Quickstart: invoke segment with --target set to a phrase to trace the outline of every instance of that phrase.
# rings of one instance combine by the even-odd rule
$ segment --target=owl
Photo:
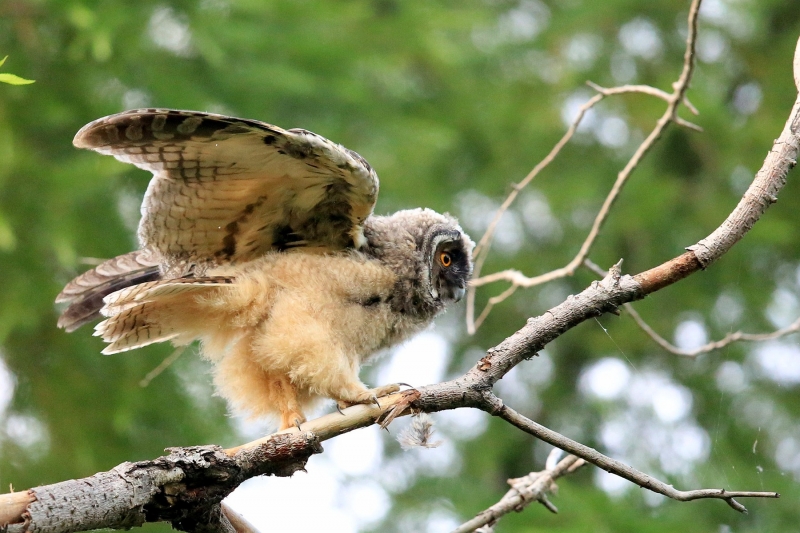
[[[463,297],[472,269],[472,242],[453,217],[425,209],[411,209],[380,217],[372,213],[378,194],[378,177],[365,158],[306,129],[284,129],[258,121],[199,112],[141,108],[91,121],[76,134],[73,145],[106,154],[154,173],[142,201],[138,237],[140,249],[107,261],[69,282],[55,301],[68,303],[57,324],[70,332],[102,315],[94,333],[109,344],[102,353],[111,354],[170,340],[176,347],[199,341],[201,354],[212,362],[215,387],[233,409],[257,417],[277,417],[281,429],[303,424],[308,406],[323,398],[332,398],[340,406],[371,402],[400,389],[397,383],[370,389],[359,380],[359,367],[379,351],[401,341],[430,324],[434,317]]]

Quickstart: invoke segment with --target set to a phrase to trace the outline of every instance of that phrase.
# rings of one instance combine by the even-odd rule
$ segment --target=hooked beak
[[[464,287],[444,287],[441,292],[435,288],[432,288],[430,292],[431,296],[436,300],[441,300],[447,303],[455,303],[460,301],[465,296],[466,290]]]
[[[455,302],[459,302],[464,296],[466,291],[464,287],[459,287],[454,289],[453,294],[453,301]]]

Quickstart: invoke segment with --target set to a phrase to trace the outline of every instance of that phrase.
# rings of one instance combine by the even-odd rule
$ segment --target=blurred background
[[[0,0],[0,56],[10,56],[0,70],[36,80],[33,85],[0,87],[0,487],[20,489],[93,474],[123,462],[159,457],[165,447],[210,443],[232,446],[270,431],[269,425],[231,417],[211,386],[208,365],[189,352],[143,389],[139,382],[172,351],[163,345],[106,357],[89,327],[69,335],[57,329],[54,298],[66,282],[94,262],[131,250],[148,173],[70,145],[74,132],[92,119],[131,108],[151,106],[211,111],[309,129],[361,153],[382,177],[378,214],[421,205],[457,215],[476,241],[512,185],[549,151],[591,92],[586,79],[606,86],[643,82],[669,91],[681,68],[689,1],[489,0],[228,1]],[[671,502],[590,466],[560,481],[557,516],[538,506],[502,519],[497,532],[800,531],[800,348],[797,335],[762,344],[739,344],[692,360],[665,353],[626,316],[587,321],[508,374],[495,388],[504,401],[531,418],[679,487],[780,491],[781,500],[746,500],[750,515],[737,514],[721,501]],[[800,11],[791,0],[705,0],[701,18],[697,70],[689,95],[705,133],[672,127],[634,173],[590,257],[604,268],[624,257],[624,270],[633,274],[673,257],[714,229],[733,208],[780,131],[795,97],[790,60],[800,28]],[[231,504],[264,531],[443,532],[493,503],[507,490],[506,479],[541,469],[550,447],[482,413],[464,410],[434,415],[440,448],[403,452],[394,438],[408,420],[397,421],[387,434],[371,427],[325,443],[326,452],[291,479],[260,478],[246,483],[230,497]],[[587,117],[577,136],[504,217],[484,273],[514,267],[532,276],[562,265],[573,257],[621,167],[664,110],[664,102],[640,95],[606,100]],[[691,348],[739,329],[758,333],[787,325],[800,316],[800,187],[796,170],[777,203],[742,242],[714,266],[635,305],[655,329],[682,348]],[[461,374],[493,346],[537,315],[595,279],[584,270],[574,277],[518,293],[494,311],[475,336],[466,335],[463,305],[361,373],[368,384],[402,381],[423,385]],[[495,285],[479,291],[479,305],[506,287]],[[146,525],[149,531],[168,531],[168,524]]]

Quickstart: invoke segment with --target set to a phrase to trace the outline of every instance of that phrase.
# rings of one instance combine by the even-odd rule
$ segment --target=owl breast
[[[211,328],[198,326],[198,334],[211,349],[206,353],[212,360],[221,357],[233,338],[250,335],[260,346],[256,353],[269,354],[263,358],[281,360],[273,366],[292,368],[291,355],[301,351],[297,346],[328,346],[334,351],[347,353],[356,366],[366,360],[377,351],[401,341],[426,325],[430,321],[417,316],[394,312],[392,303],[397,296],[398,277],[393,270],[380,262],[358,253],[346,253],[331,255],[314,255],[302,253],[270,253],[258,260],[247,264],[234,274],[236,283],[222,289],[202,303],[206,307],[202,321],[207,326],[210,316],[217,325]]]

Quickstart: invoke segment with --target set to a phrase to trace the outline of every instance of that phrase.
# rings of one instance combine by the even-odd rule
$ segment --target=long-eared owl
[[[95,327],[95,333],[109,344],[102,353],[117,353],[165,340],[181,346],[199,339],[203,355],[213,362],[215,385],[233,408],[256,416],[278,415],[281,429],[304,422],[303,408],[322,396],[343,404],[364,403],[398,390],[396,383],[369,390],[357,377],[361,364],[380,349],[391,346],[428,325],[446,306],[463,298],[472,267],[472,242],[452,217],[426,209],[404,210],[385,217],[372,214],[378,191],[378,176],[359,154],[303,129],[286,130],[262,122],[197,112],[142,108],[102,118],[83,127],[74,138],[75,146],[111,155],[153,173],[142,204],[138,235],[141,249],[109,260],[69,282],[56,301],[69,303],[57,322],[69,332],[102,315],[106,318]]]

